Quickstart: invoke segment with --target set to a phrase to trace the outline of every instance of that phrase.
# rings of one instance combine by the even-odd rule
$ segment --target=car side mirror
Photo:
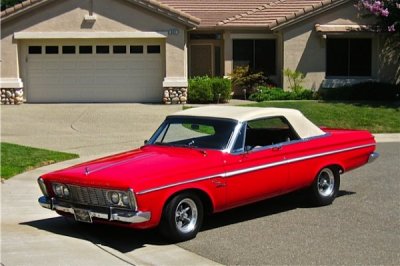
[[[144,140],[144,145],[148,144],[149,141],[148,140]]]

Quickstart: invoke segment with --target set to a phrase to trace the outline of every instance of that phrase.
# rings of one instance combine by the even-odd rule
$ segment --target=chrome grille
[[[109,206],[107,199],[106,192],[106,190],[102,189],[95,188],[89,187],[83,187],[72,185],[67,185],[70,190],[71,196],[71,200],[72,202],[84,205],[95,206],[100,206],[105,207]]]

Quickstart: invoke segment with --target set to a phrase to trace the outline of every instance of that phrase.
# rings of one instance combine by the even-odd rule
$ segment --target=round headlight
[[[123,194],[122,198],[122,202],[125,206],[129,206],[129,199],[128,195],[124,194]]]
[[[54,187],[54,191],[56,195],[61,197],[63,194],[63,189],[62,185],[58,184],[55,184]]]
[[[120,200],[119,193],[115,192],[112,192],[111,195],[111,202],[114,204],[118,204]]]
[[[70,192],[68,188],[65,186],[63,188],[63,194],[65,197],[69,197],[70,196]]]

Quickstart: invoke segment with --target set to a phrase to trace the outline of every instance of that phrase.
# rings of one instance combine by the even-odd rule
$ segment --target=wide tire
[[[333,202],[337,195],[339,190],[340,184],[340,175],[338,169],[334,167],[326,167],[321,170],[316,177],[310,189],[311,198],[313,205],[318,206],[324,206],[329,205]]]
[[[160,231],[166,238],[175,242],[180,242],[195,238],[200,229],[203,221],[203,205],[197,194],[187,193],[183,193],[175,196],[165,206],[160,226]]]

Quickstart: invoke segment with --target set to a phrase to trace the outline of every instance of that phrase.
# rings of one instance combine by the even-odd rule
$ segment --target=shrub
[[[250,95],[249,99],[253,101],[262,102],[262,101],[283,100],[307,100],[314,99],[314,92],[310,90],[302,89],[297,89],[297,91],[284,91],[283,89],[274,87],[268,87],[260,86],[256,92]]]
[[[265,76],[263,72],[255,72],[251,70],[248,65],[246,66],[240,66],[236,67],[230,75],[229,75],[232,81],[232,85],[234,94],[237,97],[243,96],[247,96],[255,92],[258,86],[275,86],[275,83]]]
[[[300,85],[304,82],[305,76],[302,72],[298,71],[293,71],[289,69],[285,69],[284,71],[284,75],[287,77],[289,84],[289,89],[294,92],[300,91],[305,89]]]
[[[231,97],[231,81],[227,79],[216,77],[211,78],[207,76],[203,76],[201,77],[196,77],[189,79],[188,98],[188,103],[215,103],[219,102],[220,103],[229,101]]]
[[[231,82],[229,79],[221,78],[212,78],[211,80],[211,84],[214,102],[219,103],[224,103],[228,102],[231,98],[232,95]]]
[[[362,83],[334,88],[321,88],[318,92],[319,96],[324,100],[361,100],[384,101],[391,101],[400,100],[400,85],[378,82],[366,82]]]

